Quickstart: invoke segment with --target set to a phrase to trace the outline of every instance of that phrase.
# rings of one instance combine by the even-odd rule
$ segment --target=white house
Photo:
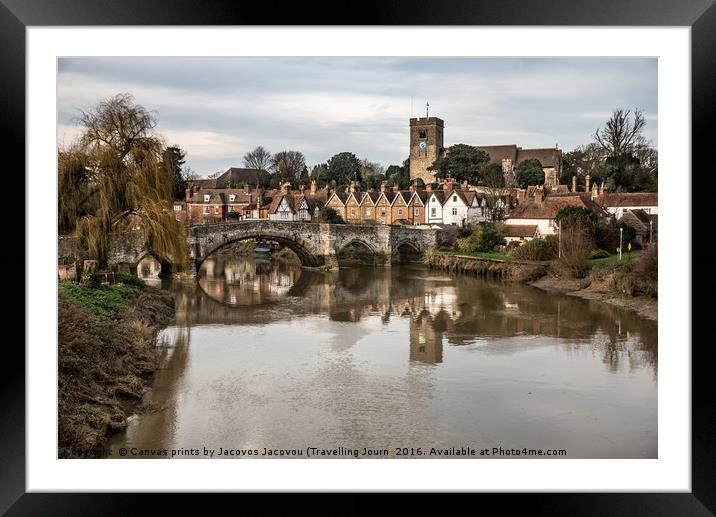
[[[539,228],[537,225],[522,225],[508,224],[503,226],[502,231],[504,237],[507,244],[514,242],[526,242],[540,237]]]
[[[459,226],[463,226],[480,222],[481,218],[481,213],[485,213],[481,209],[479,200],[475,192],[471,191],[453,190],[444,191],[444,200],[442,208],[443,218],[443,224],[449,224]]]
[[[443,191],[434,191],[430,192],[426,204],[426,209],[425,222],[429,224],[443,224],[443,204],[445,197]]]
[[[285,221],[294,221],[298,220],[298,216],[293,208],[292,203],[293,200],[291,196],[284,194],[279,194],[274,197],[268,211],[268,220]]]

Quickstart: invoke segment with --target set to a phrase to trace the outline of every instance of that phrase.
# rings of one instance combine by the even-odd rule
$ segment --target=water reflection
[[[109,446],[154,449],[217,447],[247,448],[366,447],[394,447],[447,447],[451,446],[565,448],[570,458],[649,458],[657,455],[657,324],[605,304],[547,293],[531,287],[429,271],[425,267],[357,268],[325,273],[264,260],[218,256],[206,260],[198,283],[169,284],[175,293],[175,324],[161,333],[162,365],[146,398],[150,411],[132,420],[125,433],[116,436]]]
[[[569,353],[598,354],[609,371],[631,370],[649,366],[656,379],[657,367],[657,326],[636,315],[602,303],[549,293],[521,284],[506,284],[468,276],[450,276],[425,270],[419,266],[405,266],[390,268],[352,268],[330,273],[314,271],[264,259],[228,257],[210,257],[202,267],[198,291],[187,285],[177,293],[177,322],[182,325],[221,323],[226,324],[265,324],[291,317],[326,314],[331,321],[355,323],[377,315],[385,326],[394,318],[409,319],[408,348],[410,360],[431,363],[443,362],[443,344],[496,346],[494,353],[499,353],[499,342],[490,339],[520,336],[545,336],[559,338],[562,347]]]

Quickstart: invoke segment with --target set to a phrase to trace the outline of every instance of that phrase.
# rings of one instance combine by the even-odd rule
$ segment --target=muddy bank
[[[174,301],[171,293],[154,288],[126,285],[91,287],[78,285],[73,282],[62,282],[59,289],[58,312],[58,458],[98,457],[97,450],[110,434],[126,429],[129,412],[140,403],[158,365],[158,355],[154,343],[157,332],[172,320],[174,313]]]
[[[431,253],[426,258],[426,263],[430,268],[445,271],[514,281],[529,282],[545,275],[547,268],[544,264],[515,261],[506,261],[479,257]]]
[[[619,292],[617,287],[611,283],[602,281],[601,275],[590,274],[586,279],[576,279],[560,276],[550,269],[543,277],[527,283],[544,290],[557,292],[586,299],[601,301],[608,304],[635,311],[641,316],[654,321],[658,320],[658,299],[648,296],[632,296],[625,292]]]

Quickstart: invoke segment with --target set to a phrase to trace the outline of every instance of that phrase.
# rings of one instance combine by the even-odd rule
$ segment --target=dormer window
[[[235,195],[231,194],[229,197],[230,202],[234,202],[235,200]]]
[[[205,194],[204,197],[204,202],[209,202],[210,198],[210,195],[209,194]]]
[[[457,202],[457,195],[454,195],[453,198],[453,202]]]

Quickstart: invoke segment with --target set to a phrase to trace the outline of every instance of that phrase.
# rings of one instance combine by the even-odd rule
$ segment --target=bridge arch
[[[359,238],[353,238],[343,243],[336,250],[336,256],[339,264],[347,264],[351,263],[364,264],[370,264],[375,265],[378,261],[378,254],[372,245]]]
[[[226,235],[224,240],[216,245],[210,247],[200,256],[196,257],[196,268],[198,273],[201,266],[206,259],[223,248],[237,242],[254,239],[259,240],[267,240],[276,242],[292,250],[298,257],[302,266],[317,267],[323,265],[322,257],[318,256],[308,245],[299,242],[295,239],[286,235],[278,235],[273,233],[261,232],[249,232],[234,236]]]
[[[423,253],[419,246],[411,240],[407,239],[397,241],[393,249],[393,261],[398,263],[417,262],[423,258]]]
[[[152,253],[145,253],[137,260],[135,268],[137,277],[145,279],[154,279],[171,275],[173,271],[173,265],[168,261],[162,261]]]

